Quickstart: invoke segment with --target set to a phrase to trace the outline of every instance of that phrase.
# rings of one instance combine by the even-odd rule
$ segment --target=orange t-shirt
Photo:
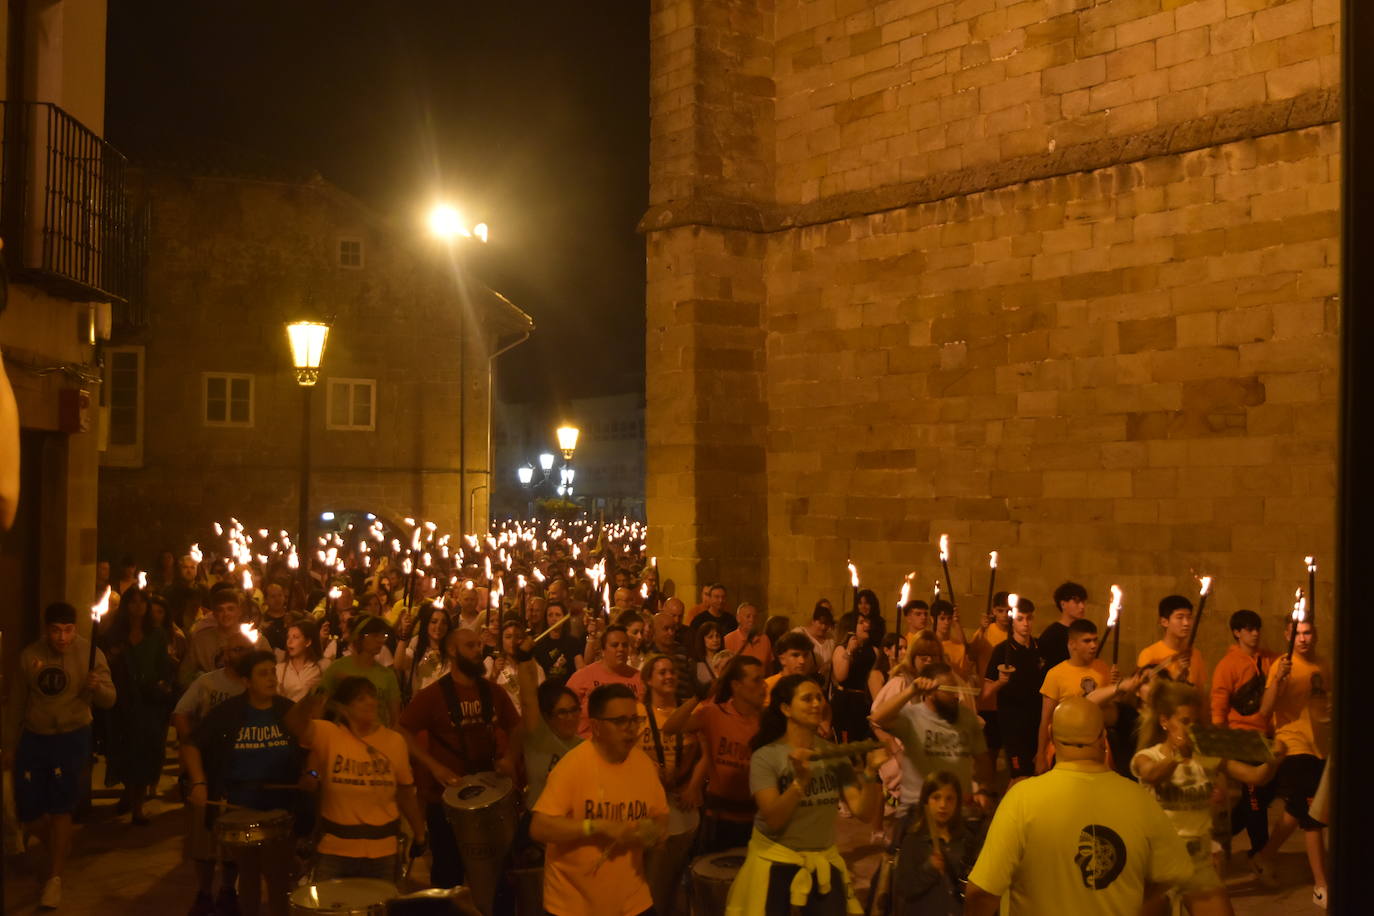
[[[665,817],[668,812],[667,800],[655,764],[636,746],[619,765],[606,760],[592,741],[585,741],[569,752],[554,766],[533,811],[560,818],[624,821]],[[597,865],[611,844],[607,839],[582,837],[571,843],[549,843],[546,849],[544,876],[544,909],[556,916],[632,916],[651,908],[653,902],[645,876],[642,850],[618,848]]]
[[[724,820],[749,821],[754,817],[753,795],[750,790],[749,774],[752,752],[750,742],[759,729],[758,717],[741,715],[732,700],[724,704],[709,703],[699,706],[695,713],[701,728],[702,742],[707,758],[707,793],[733,803],[727,808],[712,804],[708,797],[707,807],[715,809],[711,812]]]
[[[1331,687],[1324,661],[1314,656],[1309,660],[1296,653],[1292,656],[1292,666],[1289,676],[1277,694],[1273,711],[1273,724],[1276,729],[1296,720],[1307,710],[1312,689],[1315,685],[1327,690]],[[1276,662],[1269,670],[1266,687],[1277,679],[1279,666]]]
[[[771,665],[773,657],[771,642],[767,636],[762,634],[756,634],[746,647],[745,642],[745,635],[742,630],[737,629],[725,635],[723,642],[724,649],[736,654],[743,654],[757,659],[763,664],[766,671]]]
[[[1053,700],[1056,704],[1067,697],[1085,697],[1094,691],[1111,683],[1109,666],[1100,659],[1095,659],[1087,666],[1075,666],[1071,659],[1055,666],[1046,673],[1040,692],[1044,696]]]
[[[946,662],[950,665],[956,675],[963,681],[968,681],[970,674],[970,662],[966,644],[957,642],[941,640],[941,643]]]
[[[381,727],[361,740],[346,728],[325,720],[313,720],[301,744],[311,749],[320,777],[320,816],[341,825],[383,825],[398,819],[397,788],[414,784],[408,748],[403,737],[389,728]],[[345,839],[333,836],[326,831],[321,835],[317,848],[320,853],[355,858],[379,858],[397,853],[397,839],[393,837],[378,839]]]
[[[1171,658],[1179,653],[1160,640],[1140,651],[1137,661],[1137,668],[1157,663]],[[1199,650],[1193,648],[1190,659],[1189,672],[1189,681],[1205,693],[1207,686],[1207,670],[1204,659]],[[1182,670],[1181,659],[1175,659],[1165,666],[1172,677],[1177,681]]]
[[[643,699],[645,686],[637,670],[626,676],[615,672],[602,661],[598,661],[577,670],[568,680],[567,686],[576,695],[581,706],[581,717],[578,731],[579,737],[590,738],[591,732],[591,720],[589,716],[589,696],[598,686],[614,683],[622,684],[630,688],[638,701]]]
[[[765,689],[764,709],[768,707],[771,697],[771,691],[778,681],[785,675],[781,671],[764,679]]]

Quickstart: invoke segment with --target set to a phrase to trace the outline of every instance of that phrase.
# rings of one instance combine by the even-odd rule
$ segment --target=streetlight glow
[[[577,445],[580,431],[576,426],[564,425],[555,430],[560,450],[562,451],[565,460],[571,460]]]
[[[519,480],[522,485],[528,486],[532,481],[534,470],[531,466],[522,466],[517,469],[517,473]]]
[[[287,323],[286,327],[297,383],[303,386],[312,386],[317,382],[321,363],[330,328],[327,323],[307,321]]]
[[[556,457],[550,453],[544,453],[539,456],[539,463],[542,469],[546,472],[550,471],[552,468]]]
[[[444,241],[452,241],[457,238],[475,238],[484,243],[488,241],[489,227],[484,221],[470,227],[460,210],[447,203],[437,203],[429,210],[428,223],[431,234]]]

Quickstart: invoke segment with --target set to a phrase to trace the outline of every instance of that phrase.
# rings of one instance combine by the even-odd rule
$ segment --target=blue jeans
[[[318,883],[328,880],[351,878],[376,879],[394,883],[396,879],[396,854],[376,858],[348,857],[319,853],[314,872],[314,882]]]

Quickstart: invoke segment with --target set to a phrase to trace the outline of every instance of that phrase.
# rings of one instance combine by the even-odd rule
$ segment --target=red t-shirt
[[[588,713],[588,701],[592,690],[604,684],[617,683],[626,685],[633,691],[637,700],[643,702],[644,684],[636,670],[629,675],[621,675],[612,670],[601,660],[577,670],[567,682],[567,687],[576,694],[582,710],[578,733],[582,738],[589,738],[591,732],[590,719]]]
[[[701,705],[696,712],[708,761],[707,793],[738,804],[723,808],[708,801],[707,807],[713,809],[713,813],[725,820],[744,821],[753,819],[753,799],[749,782],[750,763],[753,752],[749,744],[759,728],[759,717],[742,715],[736,708],[732,700],[723,705],[711,703]]]
[[[520,722],[520,716],[506,691],[488,682],[491,723],[483,719],[481,697],[477,686],[465,686],[446,676],[456,689],[461,711],[462,735],[454,726],[442,683],[436,682],[418,692],[401,714],[400,723],[407,730],[426,739],[429,753],[460,776],[494,770],[496,760],[507,753],[511,734]],[[443,788],[424,766],[416,766],[421,797],[428,802],[442,799]]]

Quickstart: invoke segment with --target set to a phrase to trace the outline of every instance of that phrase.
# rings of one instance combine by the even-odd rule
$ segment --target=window
[[[210,426],[253,427],[253,398],[254,376],[245,374],[207,373],[203,375],[204,381],[204,424]]]
[[[106,347],[105,380],[103,391],[107,413],[107,434],[102,463],[109,466],[138,467],[142,465],[143,427],[144,422],[143,399],[144,348],[140,346]]]
[[[338,255],[340,268],[361,269],[363,265],[363,243],[361,239],[351,238],[340,239]]]
[[[375,410],[376,388],[375,380],[363,379],[333,378],[329,380],[327,391],[327,428],[333,430],[358,431],[375,431]]]

